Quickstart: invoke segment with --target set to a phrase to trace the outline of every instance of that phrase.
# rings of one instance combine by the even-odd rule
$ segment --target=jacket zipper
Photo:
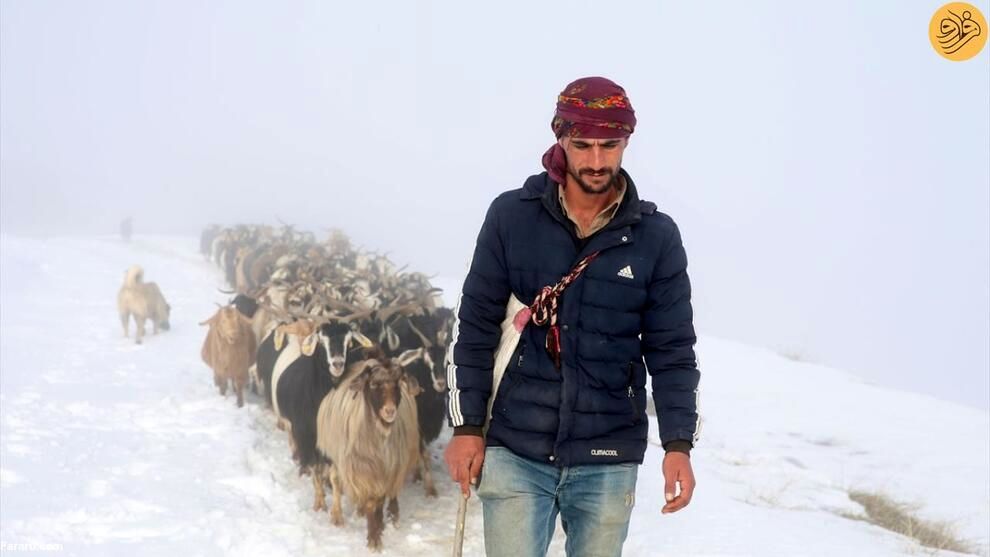
[[[635,401],[635,395],[632,383],[633,383],[634,366],[633,362],[629,362],[628,366],[627,383],[627,397],[633,412],[634,418],[638,423],[639,419],[638,410]]]

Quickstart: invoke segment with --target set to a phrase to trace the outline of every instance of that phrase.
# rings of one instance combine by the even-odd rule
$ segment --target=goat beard
[[[237,340],[238,336],[238,332],[232,332],[221,330],[217,332],[221,340],[230,345],[234,345]]]
[[[395,424],[395,420],[392,422],[385,422],[380,416],[376,416],[375,422],[377,430],[381,433],[383,437],[387,438],[391,433]]]

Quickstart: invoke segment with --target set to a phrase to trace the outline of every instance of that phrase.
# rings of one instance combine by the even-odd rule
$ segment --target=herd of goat
[[[427,496],[436,496],[427,446],[438,437],[443,427],[446,384],[445,360],[454,321],[453,311],[441,305],[438,291],[424,274],[397,269],[387,257],[354,249],[346,235],[334,230],[325,242],[292,227],[240,226],[231,228],[211,227],[202,232],[200,251],[222,269],[235,297],[202,324],[209,327],[200,355],[214,371],[214,380],[222,395],[232,388],[241,407],[246,387],[260,394],[277,419],[278,427],[287,431],[292,458],[298,462],[300,474],[309,474],[314,490],[314,510],[326,510],[325,487],[331,488],[330,519],[336,526],[344,523],[340,497],[346,496],[355,510],[366,518],[368,547],[379,550],[386,518],[395,524],[399,517],[398,495],[411,474],[422,480]]]

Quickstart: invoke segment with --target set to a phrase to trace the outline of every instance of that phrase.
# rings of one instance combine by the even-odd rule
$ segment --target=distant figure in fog
[[[132,236],[133,230],[132,218],[128,217],[121,221],[120,226],[120,231],[121,237],[124,242],[130,242]]]

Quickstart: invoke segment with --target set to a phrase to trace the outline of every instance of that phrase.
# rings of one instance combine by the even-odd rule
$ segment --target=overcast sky
[[[990,48],[968,62],[949,62],[932,51],[927,33],[930,18],[942,1],[712,2],[223,2],[93,2],[2,0],[0,4],[0,229],[10,234],[115,233],[121,217],[133,215],[138,233],[196,233],[209,222],[290,222],[315,229],[341,226],[358,242],[426,272],[459,278],[466,265],[486,207],[495,196],[540,170],[540,156],[553,140],[549,125],[558,91],[577,76],[604,75],[625,86],[640,120],[623,162],[641,193],[679,222],[688,252],[699,333],[735,339],[850,370],[872,381],[990,409]],[[987,1],[974,4],[988,15]]]

